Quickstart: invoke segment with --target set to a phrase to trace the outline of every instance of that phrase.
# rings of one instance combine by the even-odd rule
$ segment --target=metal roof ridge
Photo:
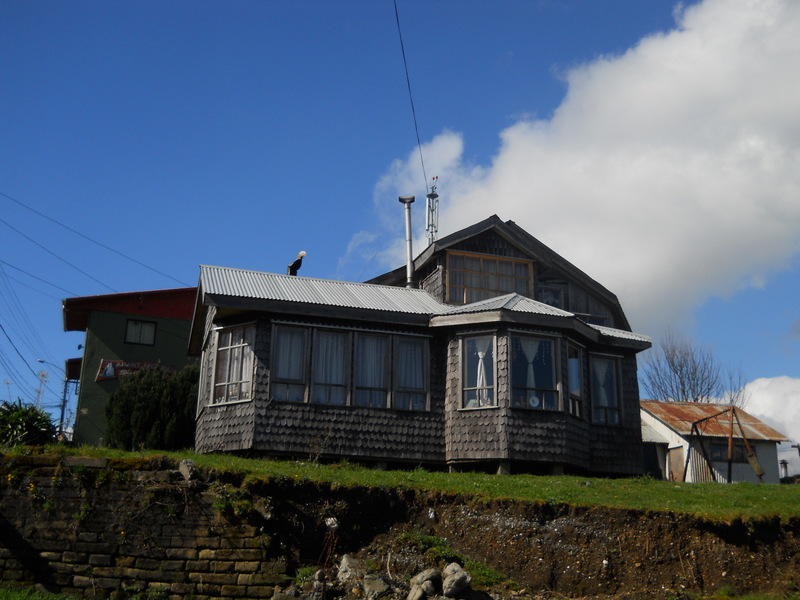
[[[233,267],[226,267],[200,264],[200,269],[212,269],[245,273],[275,277],[289,281],[296,281],[300,280],[312,283],[316,282],[350,286],[354,286],[372,288],[380,288],[396,290],[403,290],[407,292],[423,293],[430,296],[428,292],[422,289],[379,284],[374,284],[362,282],[354,282],[342,280],[317,277],[310,277],[298,275],[293,276],[284,274]]]

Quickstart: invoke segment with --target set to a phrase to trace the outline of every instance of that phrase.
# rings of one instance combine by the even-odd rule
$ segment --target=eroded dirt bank
[[[17,456],[0,461],[0,563],[5,579],[48,584],[76,596],[122,600],[155,590],[163,600],[274,598],[322,599],[297,576],[327,568],[329,581],[336,580],[336,566],[345,553],[362,560],[371,573],[388,583],[385,600],[406,599],[409,579],[424,569],[458,560],[477,572],[474,598],[635,598],[672,599],[714,594],[783,593],[797,590],[800,583],[800,519],[720,523],[684,515],[500,500],[409,490],[377,489],[304,482],[289,477],[256,482],[235,474],[203,471],[162,458],[133,461]],[[326,596],[371,599],[362,588],[328,586]],[[503,582],[481,586],[477,571],[482,565],[502,574]]]
[[[294,520],[301,528],[294,532],[298,563],[312,561],[325,554],[325,549],[308,541],[324,539],[324,529],[319,528],[311,539],[301,533],[303,522],[319,522],[334,516],[339,522],[335,549],[337,556],[347,552],[362,558],[376,571],[392,577],[410,577],[432,563],[433,553],[422,551],[415,541],[420,535],[444,538],[456,553],[500,571],[516,584],[488,590],[495,596],[534,595],[561,597],[671,598],[724,591],[728,593],[783,593],[797,589],[800,579],[800,519],[783,522],[779,518],[747,522],[719,523],[684,515],[510,501],[490,501],[453,495],[352,489],[332,489],[327,486],[288,486],[276,483],[270,491],[287,524]]]

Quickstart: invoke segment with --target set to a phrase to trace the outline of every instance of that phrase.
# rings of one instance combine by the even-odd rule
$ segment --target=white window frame
[[[215,328],[215,344],[212,391],[209,404],[217,405],[252,401],[255,366],[255,341],[256,327],[255,322]],[[221,339],[227,333],[232,334],[237,331],[242,331],[241,342],[222,346]],[[225,366],[219,363],[224,352],[227,356]],[[237,379],[232,379],[233,371],[238,371],[239,375]],[[226,371],[225,376],[221,377],[220,368]]]

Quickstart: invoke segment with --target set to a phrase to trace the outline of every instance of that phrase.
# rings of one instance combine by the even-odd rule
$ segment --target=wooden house
[[[228,451],[323,459],[346,459],[391,465],[457,469],[470,468],[502,472],[581,473],[628,476],[642,471],[636,354],[650,346],[648,337],[632,333],[615,295],[511,222],[494,217],[433,243],[414,261],[413,269],[399,269],[363,284],[206,266],[202,266],[189,351],[202,356],[195,445],[198,452]],[[413,270],[411,286],[402,274]]]

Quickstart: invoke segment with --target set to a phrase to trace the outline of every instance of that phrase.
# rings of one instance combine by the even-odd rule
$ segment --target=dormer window
[[[532,291],[533,263],[528,260],[450,251],[447,255],[447,302],[453,304],[465,304],[514,292],[530,297]]]

